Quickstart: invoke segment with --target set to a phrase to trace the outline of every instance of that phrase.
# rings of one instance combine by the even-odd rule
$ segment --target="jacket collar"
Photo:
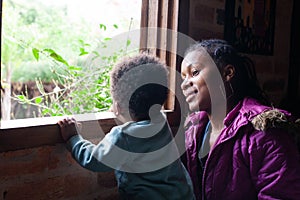
[[[203,111],[197,111],[199,112],[195,112],[189,115],[186,121],[185,126],[196,125],[198,125],[200,121],[206,120],[208,117],[207,118],[207,113]]]

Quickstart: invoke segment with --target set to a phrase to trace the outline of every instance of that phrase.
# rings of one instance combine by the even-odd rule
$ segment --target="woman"
[[[290,114],[285,111],[272,108],[257,82],[253,64],[247,57],[242,56],[231,46],[225,41],[212,39],[205,40],[190,47],[185,54],[181,69],[181,73],[183,81],[181,87],[189,107],[192,113],[187,120],[186,138],[187,160],[187,167],[193,182],[194,190],[197,199],[300,199],[300,169],[299,154],[290,128],[285,128],[292,125]]]

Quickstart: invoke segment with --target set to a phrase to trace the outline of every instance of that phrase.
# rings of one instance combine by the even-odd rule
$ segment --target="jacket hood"
[[[257,130],[265,131],[269,128],[275,128],[279,126],[279,124],[287,123],[288,122],[291,115],[289,112],[275,108],[263,105],[260,104],[257,100],[250,98],[245,98],[243,101],[239,102],[237,106],[228,114],[224,121],[224,125],[229,125],[236,117],[238,115],[242,116],[243,119],[252,123],[253,127]]]

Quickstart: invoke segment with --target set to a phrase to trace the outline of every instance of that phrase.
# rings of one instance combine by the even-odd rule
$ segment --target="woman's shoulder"
[[[248,130],[246,135],[252,140],[261,143],[265,143],[270,140],[273,140],[277,138],[277,140],[289,140],[290,138],[294,139],[297,144],[299,149],[300,143],[300,120],[298,120],[293,116],[288,111],[273,107],[264,105],[253,99],[248,98],[243,101],[240,106],[238,111],[239,113],[238,121],[243,124],[246,124],[245,128]]]
[[[300,151],[300,119],[296,119],[292,116],[291,115],[287,115],[283,112],[281,110],[275,109],[271,109],[264,112],[263,112],[254,117],[251,121],[251,123],[255,130],[256,130],[263,133],[265,137],[263,138],[277,138],[283,142],[283,141],[290,140],[290,142],[295,142],[298,148],[299,153]]]
[[[281,128],[285,129],[296,128],[297,125],[299,120],[295,120],[291,115],[285,113],[287,113],[287,112],[275,108],[271,108],[264,111],[258,114],[254,117],[251,119],[251,123],[256,130],[266,131],[273,128]]]
[[[247,129],[245,136],[249,139],[249,143],[252,148],[259,148],[266,147],[264,148],[276,147],[280,148],[284,146],[286,147],[290,146],[290,147],[294,146],[298,148],[300,153],[300,119],[296,120],[289,112],[276,108],[263,106],[260,112],[255,113],[255,109],[249,109],[248,111],[249,113],[247,119],[247,126],[245,126]]]
[[[242,118],[250,123],[254,128],[255,129],[260,131],[264,131],[268,130],[272,128],[290,128],[291,125],[295,124],[296,119],[291,114],[291,113],[285,110],[278,108],[261,104],[260,102],[254,99],[249,98],[245,98],[238,109],[239,114],[239,118]]]

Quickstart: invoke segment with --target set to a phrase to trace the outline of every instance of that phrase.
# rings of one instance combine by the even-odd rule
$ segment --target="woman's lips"
[[[189,103],[192,101],[194,94],[190,94],[192,95],[188,95],[186,98],[186,102]]]
[[[195,90],[185,95],[186,99],[187,104],[188,103],[192,101],[192,100],[198,92],[199,91]]]

